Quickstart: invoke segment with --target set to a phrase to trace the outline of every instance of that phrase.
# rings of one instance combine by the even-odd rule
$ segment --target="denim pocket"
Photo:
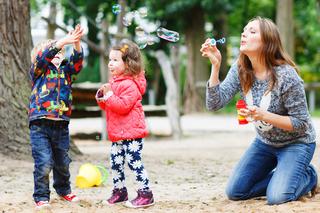
[[[41,129],[41,126],[33,124],[30,126],[30,130],[34,132],[38,132],[41,131],[42,127]]]

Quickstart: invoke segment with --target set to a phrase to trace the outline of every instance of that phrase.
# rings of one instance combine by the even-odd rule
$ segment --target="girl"
[[[144,113],[141,102],[142,96],[145,92],[146,88],[146,81],[143,70],[140,51],[137,45],[129,41],[125,41],[113,47],[109,54],[109,62],[108,67],[112,77],[111,81],[100,88],[97,92],[96,99],[101,109],[106,111],[107,129],[109,138],[112,142],[111,149],[111,165],[114,188],[111,197],[106,201],[111,205],[126,201],[126,206],[136,208],[149,206],[154,204],[154,198],[149,186],[149,181],[147,173],[141,161],[141,153],[143,146],[143,138],[147,135],[147,131],[144,117]],[[124,164],[126,160],[130,168],[136,176],[136,180],[139,185],[138,196],[131,201],[128,201],[128,194],[125,185]]]
[[[266,196],[268,204],[279,204],[295,200],[316,188],[317,182],[317,174],[314,168],[310,163],[314,153],[316,140],[315,131],[308,112],[303,82],[296,72],[296,66],[283,49],[277,27],[270,19],[258,17],[250,21],[245,27],[241,35],[240,54],[237,62],[231,67],[225,80],[221,84],[218,78],[221,59],[221,55],[216,46],[211,46],[209,38],[202,46],[201,50],[203,57],[208,57],[212,65],[211,74],[207,86],[207,94],[206,103],[208,108],[212,110],[218,110],[227,104],[238,91],[250,107],[240,110],[240,115],[252,119],[256,129],[257,135],[254,141],[241,159],[229,181],[226,192],[229,199],[234,200],[242,200],[260,196]]]

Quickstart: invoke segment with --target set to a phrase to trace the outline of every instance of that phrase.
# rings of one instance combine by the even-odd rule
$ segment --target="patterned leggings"
[[[136,177],[136,182],[137,180],[139,190],[149,190],[149,181],[147,172],[144,168],[143,164],[141,160],[141,153],[143,146],[143,138],[138,138],[140,139],[124,140],[117,142],[113,142],[111,146],[111,155],[110,157],[112,173],[114,188],[120,189],[125,187],[125,183],[124,164],[126,159],[129,167],[134,173]]]

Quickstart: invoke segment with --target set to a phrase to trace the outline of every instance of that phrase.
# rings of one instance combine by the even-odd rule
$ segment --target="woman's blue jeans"
[[[310,163],[314,153],[315,147],[315,143],[295,143],[279,148],[268,145],[257,139],[255,140],[241,159],[229,180],[226,191],[228,198],[232,200],[244,200],[256,197],[265,196],[267,197],[267,201],[270,205],[283,203],[296,200],[301,196],[307,194],[317,183],[317,175],[315,169]]]
[[[64,127],[58,125],[56,126],[51,126],[44,123],[36,125],[30,125],[30,136],[32,151],[32,155],[34,159],[34,193],[33,195],[35,202],[42,201],[50,201],[49,178],[49,174],[52,169],[53,171],[53,186],[58,194],[63,196],[68,194],[71,192],[70,183],[69,179],[70,179],[69,165],[71,161],[68,155],[69,145],[69,131],[68,126]],[[57,121],[51,121],[49,123],[54,123]]]

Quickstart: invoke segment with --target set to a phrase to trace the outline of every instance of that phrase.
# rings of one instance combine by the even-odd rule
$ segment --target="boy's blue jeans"
[[[228,198],[232,200],[243,200],[266,195],[268,204],[270,205],[283,203],[296,200],[301,196],[311,191],[311,190],[317,183],[317,175],[315,169],[310,163],[314,153],[315,147],[315,143],[306,144],[304,143],[297,143],[278,148],[268,145],[257,139],[253,143],[245,153],[238,164],[229,180],[226,191]]]
[[[69,165],[71,161],[68,155],[69,145],[69,132],[68,125],[60,125],[62,121],[50,121],[42,119],[34,125],[31,121],[30,128],[30,137],[32,149],[32,155],[34,159],[34,193],[33,195],[35,202],[42,201],[50,201],[49,176],[50,171],[53,170],[53,185],[58,195],[64,196],[71,193],[70,183],[69,179],[70,179]]]

